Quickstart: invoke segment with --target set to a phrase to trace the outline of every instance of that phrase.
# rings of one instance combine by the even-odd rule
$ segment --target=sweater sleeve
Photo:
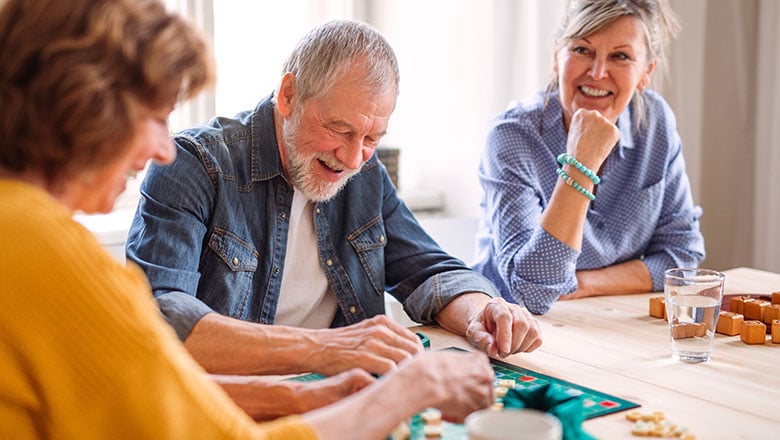
[[[4,268],[0,280],[4,287],[0,309],[0,422],[0,438],[26,438],[33,431],[37,437],[95,439],[114,438],[170,438],[207,439],[238,438],[267,439],[318,438],[313,428],[298,417],[290,417],[271,423],[258,425],[234,404],[224,392],[189,355],[160,315],[146,280],[136,267],[124,268],[105,253],[91,234],[77,223],[55,203],[39,203],[41,209],[36,212],[36,200],[29,201],[16,197],[26,214],[21,216],[12,209],[0,209],[0,225],[8,232],[0,256],[0,263]],[[18,218],[34,219],[23,223]]]

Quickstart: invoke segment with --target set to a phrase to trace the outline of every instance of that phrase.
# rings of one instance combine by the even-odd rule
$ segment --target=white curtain
[[[689,173],[697,202],[703,207],[702,225],[707,251],[705,266],[722,270],[742,266],[750,266],[780,272],[780,233],[775,225],[780,215],[780,181],[776,170],[780,169],[780,133],[776,123],[780,118],[780,92],[777,81],[780,77],[780,33],[780,8],[775,0],[675,0],[673,4],[681,18],[683,30],[679,40],[674,44],[670,80],[664,92],[677,115]]]

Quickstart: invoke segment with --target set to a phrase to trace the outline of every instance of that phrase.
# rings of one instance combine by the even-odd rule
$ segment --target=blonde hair
[[[680,30],[680,26],[675,14],[667,0],[569,0],[561,25],[556,34],[555,41],[556,51],[562,47],[567,41],[586,37],[612,23],[620,17],[629,16],[635,17],[643,24],[645,31],[645,40],[649,54],[648,62],[656,60],[656,67],[664,75],[667,70],[667,59],[668,47],[671,40],[677,37]],[[646,121],[644,97],[640,93],[631,98],[636,125],[642,126]],[[552,77],[548,91],[558,89],[557,78]]]
[[[168,12],[158,0],[4,0],[0,5],[0,103],[0,167],[14,173],[33,172],[40,174],[48,185],[56,185],[85,171],[105,165],[128,147],[137,124],[147,111],[173,106],[178,100],[190,98],[214,81],[215,69],[208,44],[199,32],[177,15]]]

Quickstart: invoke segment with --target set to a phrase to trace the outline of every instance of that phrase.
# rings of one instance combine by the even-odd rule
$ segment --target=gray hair
[[[364,80],[368,86],[380,93],[388,92],[394,89],[397,95],[399,84],[399,70],[396,57],[390,45],[377,29],[367,24],[348,20],[334,20],[315,28],[301,39],[284,64],[282,74],[290,72],[294,74],[299,103],[303,103],[310,99],[323,96],[350,66],[360,64],[364,71]]]
[[[638,18],[645,28],[645,39],[649,54],[649,61],[655,59],[657,63],[655,68],[660,69],[662,75],[666,73],[668,45],[672,39],[676,38],[681,28],[675,14],[667,0],[569,0],[562,23],[556,34],[555,43],[557,51],[567,41],[585,37],[605,27],[621,17],[630,16]],[[635,123],[639,126],[644,125],[646,121],[644,97],[639,93],[632,97],[631,104],[633,108]],[[551,79],[549,90],[554,90],[558,87],[556,77]]]

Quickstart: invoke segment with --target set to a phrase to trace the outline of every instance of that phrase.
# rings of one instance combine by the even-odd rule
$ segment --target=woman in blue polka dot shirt
[[[492,123],[479,170],[483,190],[482,215],[477,241],[477,257],[474,267],[496,283],[505,298],[524,305],[535,314],[546,313],[556,300],[600,295],[663,291],[663,271],[669,268],[697,266],[704,257],[704,241],[699,229],[700,207],[694,206],[674,114],[660,95],[647,89],[654,71],[662,66],[667,44],[678,32],[677,21],[666,0],[571,0],[556,40],[553,80],[547,90],[499,115]]]

